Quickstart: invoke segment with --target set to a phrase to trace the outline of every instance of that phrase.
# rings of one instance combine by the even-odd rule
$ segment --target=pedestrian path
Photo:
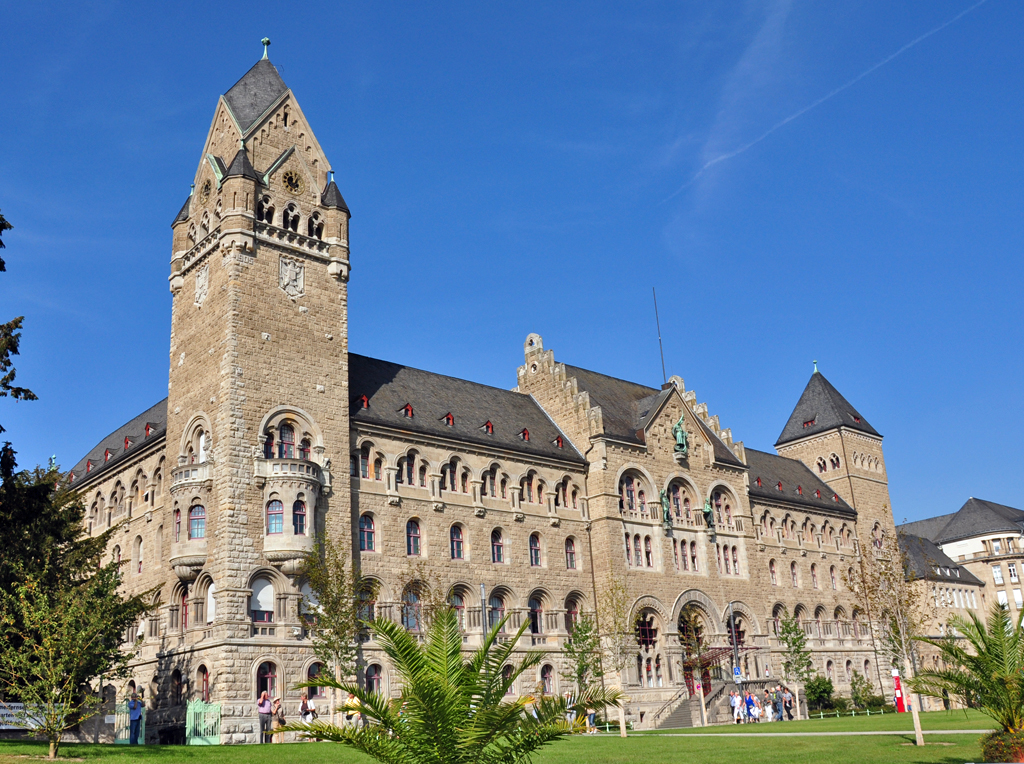
[[[904,735],[914,735],[914,729],[902,731],[847,731],[825,732],[796,732],[786,733],[782,732],[708,733],[651,733],[652,735],[678,737],[810,737],[845,736]],[[993,729],[985,729],[965,730],[924,730],[923,735],[987,734],[991,733]]]

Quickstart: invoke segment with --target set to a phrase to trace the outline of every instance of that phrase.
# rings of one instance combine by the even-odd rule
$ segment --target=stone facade
[[[551,660],[517,690],[562,692],[560,647],[576,614],[597,611],[603,581],[624,580],[644,630],[634,663],[618,678],[629,696],[629,714],[638,725],[657,726],[690,701],[694,676],[677,631],[681,609],[694,604],[718,659],[706,678],[717,703],[732,668],[731,617],[741,672],[756,688],[781,675],[777,621],[784,610],[802,619],[819,670],[844,691],[855,668],[890,693],[891,681],[878,668],[868,629],[843,581],[871,563],[861,550],[893,527],[880,436],[841,426],[779,445],[779,456],[745,449],[677,376],[659,390],[557,363],[538,334],[527,337],[514,391],[503,391],[364,359],[347,354],[348,213],[325,156],[291,91],[265,59],[219,100],[190,197],[174,222],[170,282],[173,298],[168,399],[109,436],[73,470],[73,481],[89,502],[92,533],[118,523],[113,554],[127,560],[125,586],[130,591],[160,588],[154,612],[132,637],[143,636],[132,682],[146,692],[151,740],[184,724],[184,700],[206,696],[223,707],[222,742],[256,742],[256,691],[270,684],[292,717],[298,713],[298,690],[316,663],[300,610],[303,584],[297,562],[318,535],[329,534],[379,586],[374,615],[419,625],[409,583],[427,578],[462,609],[468,650],[479,643],[483,626],[502,612],[510,615],[509,630],[531,621],[519,650],[550,650]],[[394,694],[398,688],[375,641],[363,644],[358,677]]]

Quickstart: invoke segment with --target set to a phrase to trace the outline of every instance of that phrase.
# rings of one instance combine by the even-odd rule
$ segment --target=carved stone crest
[[[209,287],[209,265],[208,263],[196,272],[195,306],[201,306],[208,295]]]
[[[300,262],[289,258],[281,257],[280,261],[279,278],[279,287],[293,300],[304,294],[304,265]]]

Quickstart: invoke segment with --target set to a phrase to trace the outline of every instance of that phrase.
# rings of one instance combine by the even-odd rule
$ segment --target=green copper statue
[[[714,528],[715,525],[714,520],[714,512],[711,504],[710,499],[706,499],[703,509],[704,518],[708,528]]]
[[[674,448],[674,452],[684,457],[688,455],[688,436],[684,427],[685,414],[681,414],[680,419],[672,426],[672,433],[676,441]]]
[[[660,498],[663,514],[663,523],[667,526],[671,526],[670,502],[668,494],[665,490],[661,490],[660,494]]]

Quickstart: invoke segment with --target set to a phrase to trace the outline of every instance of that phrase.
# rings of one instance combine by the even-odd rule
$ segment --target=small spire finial
[[[817,360],[813,360],[814,368],[814,373],[818,373],[817,362]]]
[[[329,183],[333,183],[334,181],[334,172],[333,170],[329,170]]]
[[[190,193],[189,195],[190,197],[194,195],[195,182],[190,185]]]
[[[271,41],[268,37],[264,37],[261,41],[264,47],[263,60],[268,60],[268,49]]]

